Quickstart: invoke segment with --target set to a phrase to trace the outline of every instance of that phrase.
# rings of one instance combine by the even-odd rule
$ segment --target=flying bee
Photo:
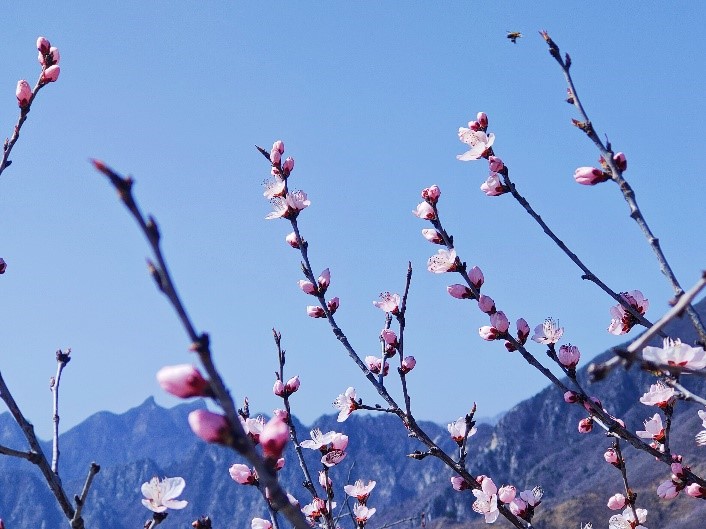
[[[522,33],[520,32],[514,32],[508,31],[506,37],[514,44],[516,43],[517,39],[523,37]]]

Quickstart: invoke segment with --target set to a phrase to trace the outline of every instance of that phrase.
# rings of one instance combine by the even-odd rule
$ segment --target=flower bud
[[[273,416],[279,418],[284,421],[288,421],[289,415],[287,411],[283,409],[275,409],[273,412]]]
[[[469,272],[469,278],[471,282],[476,289],[480,290],[480,289],[484,282],[484,276],[482,270],[478,267],[474,265]]]
[[[614,466],[619,467],[620,465],[620,461],[617,454],[616,450],[612,448],[609,448],[604,454],[604,460]]]
[[[203,409],[199,409],[191,412],[188,417],[188,422],[193,432],[199,437],[207,442],[222,444],[226,444],[230,436],[229,427],[226,417]]]
[[[36,45],[39,52],[44,55],[45,54],[49,53],[49,52],[51,45],[49,40],[42,36],[40,36],[37,40]]]
[[[274,146],[270,153],[270,160],[273,165],[279,165],[281,161],[281,155],[280,151],[276,149],[275,150]]]
[[[274,384],[273,387],[273,394],[279,397],[284,397],[285,395],[285,388],[284,384],[281,380],[277,379]]]
[[[400,368],[403,374],[405,374],[409,372],[415,367],[416,363],[416,359],[412,356],[408,356],[403,359],[403,360]]]
[[[26,108],[29,104],[30,99],[32,94],[32,90],[26,80],[20,80],[17,84],[16,91],[16,95],[20,108]]]
[[[527,322],[524,318],[519,318],[516,323],[517,333],[517,339],[520,344],[524,345],[529,337],[530,328]]]
[[[285,175],[288,175],[293,170],[294,166],[294,159],[291,157],[287,157],[283,163],[282,166],[282,170]]]
[[[433,185],[428,188],[423,189],[421,194],[422,198],[429,203],[434,205],[437,203],[441,193],[439,186]]]
[[[476,121],[477,121],[480,127],[484,129],[488,127],[488,117],[486,113],[484,112],[479,112],[477,115]]]
[[[498,311],[493,314],[491,314],[490,319],[491,325],[501,333],[505,333],[509,327],[509,320],[502,311]]]
[[[489,296],[481,294],[478,300],[478,306],[481,311],[487,314],[491,314],[495,312],[496,308],[494,300]]]
[[[251,469],[247,465],[241,464],[233,464],[229,469],[229,474],[233,480],[240,484],[247,485],[253,485],[257,483],[257,480]]]
[[[295,392],[299,389],[300,385],[300,380],[298,376],[297,376],[290,378],[285,385],[285,391],[289,394],[291,394]]]
[[[665,499],[673,499],[679,494],[679,490],[677,490],[677,487],[673,481],[669,480],[660,484],[657,489],[657,494],[660,498]]]
[[[50,66],[43,71],[42,76],[42,83],[54,82],[58,79],[60,72],[60,67],[55,64]]]
[[[156,376],[158,382],[162,389],[173,395],[182,398],[187,398],[207,395],[209,391],[209,383],[195,366],[188,364],[183,364],[172,366],[166,366],[159,370]]]
[[[625,154],[623,152],[619,152],[614,155],[613,160],[616,166],[619,171],[623,172],[627,170],[627,162]]]
[[[285,240],[292,248],[299,249],[300,247],[299,241],[296,235],[296,233],[292,232],[286,236]]]
[[[398,342],[397,336],[393,330],[389,329],[383,329],[380,335],[385,344],[389,345],[396,346]]]
[[[588,417],[579,421],[578,425],[578,429],[579,433],[588,433],[592,431],[593,425],[593,419],[592,417]]]
[[[626,503],[626,499],[624,495],[618,493],[610,497],[607,504],[608,508],[612,510],[618,510],[623,509]]]
[[[451,478],[451,483],[454,490],[459,491],[465,490],[471,488],[468,484],[465,480],[465,479],[460,476],[454,476],[452,477]]]
[[[510,503],[515,499],[516,493],[516,487],[510,485],[506,485],[501,487],[498,491],[498,498],[501,502],[506,503]]]
[[[330,274],[330,270],[327,268],[323,270],[317,280],[320,292],[323,293],[326,291],[330,284],[331,279]]]
[[[426,220],[432,220],[436,219],[436,214],[433,207],[429,203],[425,202],[420,202],[417,206],[415,210],[413,210],[413,214],[421,219]]]
[[[316,292],[316,288],[314,284],[309,281],[305,280],[299,280],[298,283],[299,287],[303,292],[307,294],[314,295]]]
[[[496,173],[501,171],[504,167],[503,161],[498,157],[494,156],[490,156],[489,159],[489,167],[491,172]]]
[[[422,234],[425,239],[434,244],[445,244],[441,235],[437,230],[433,229],[422,229]]]
[[[0,258],[0,275],[4,274],[7,268],[7,264],[5,260],[2,258]]]
[[[51,47],[48,54],[50,56],[52,64],[55,65],[59,63],[60,61],[60,54],[58,48],[54,47]]]
[[[607,181],[610,178],[608,174],[594,167],[580,167],[575,170],[574,178],[577,183],[584,185],[595,185],[599,183]]]
[[[289,438],[289,428],[287,423],[275,416],[267,422],[263,429],[259,440],[262,447],[265,457],[273,459],[279,459]]]
[[[473,293],[469,288],[464,285],[460,284],[455,284],[447,287],[447,292],[453,297],[457,299],[469,299],[473,298]]]
[[[332,315],[336,312],[340,305],[340,301],[338,297],[335,297],[328,301],[327,306]]]
[[[321,318],[325,317],[325,313],[323,309],[319,306],[307,306],[307,313],[310,317],[315,318]]]
[[[280,471],[284,466],[286,461],[285,462],[285,458],[281,457],[280,457],[275,464],[275,469],[276,471]]]
[[[692,497],[698,498],[706,496],[706,490],[697,483],[692,483],[685,488],[686,494]]]
[[[560,363],[564,366],[568,368],[575,368],[578,363],[580,359],[580,352],[577,346],[570,345],[562,345],[559,350],[557,357]]]
[[[279,140],[278,140],[274,142],[272,147],[272,151],[278,151],[280,155],[284,153],[285,149],[283,141]]]
[[[479,328],[479,334],[481,338],[487,341],[491,341],[497,339],[497,330],[490,326],[483,326]]]
[[[564,399],[566,403],[572,404],[577,402],[578,400],[578,396],[575,392],[571,391],[566,391],[564,394]]]

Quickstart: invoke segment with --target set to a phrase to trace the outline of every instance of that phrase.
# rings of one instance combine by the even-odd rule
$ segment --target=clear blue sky
[[[268,412],[278,404],[271,392],[276,361],[270,328],[280,329],[289,354],[288,375],[300,374],[303,385],[293,404],[304,422],[333,411],[329,403],[350,384],[371,404],[377,402],[322,320],[308,319],[304,308],[311,300],[298,290],[298,255],[284,244],[287,222],[263,220],[270,208],[260,193],[269,168],[253,147],[282,139],[296,162],[292,185],[307,192],[313,204],[300,218],[315,269],[332,269],[331,294],[342,298],[337,319],[361,355],[376,354],[383,315],[371,303],[382,290],[402,290],[407,260],[415,267],[408,317],[407,351],[419,361],[409,380],[413,409],[419,418],[445,421],[463,415],[476,400],[481,416],[493,415],[540,390],[547,382],[498,343],[484,343],[476,332],[488,319],[470,304],[451,299],[444,288],[457,279],[425,272],[426,259],[437,250],[419,235],[425,224],[411,215],[422,188],[435,183],[442,188],[441,212],[462,258],[485,271],[485,290],[513,320],[524,316],[533,327],[549,315],[559,318],[568,339],[589,357],[622,340],[606,333],[612,301],[586,281],[508,196],[488,199],[478,189],[488,172],[485,163],[459,163],[454,156],[464,151],[455,131],[482,110],[489,114],[497,154],[505,160],[519,189],[573,249],[615,290],[641,289],[652,303],[648,316],[657,320],[671,294],[614,184],[586,188],[572,182],[575,167],[596,164],[598,152],[569,122],[575,111],[565,103],[564,79],[536,31],[546,28],[564,50],[571,52],[578,89],[598,130],[628,155],[628,178],[685,287],[692,285],[705,263],[702,156],[705,149],[704,6],[698,3],[529,2],[357,3],[113,2],[77,1],[54,7],[38,1],[6,4],[0,42],[0,136],[9,136],[18,114],[13,88],[21,77],[34,82],[39,71],[33,42],[42,34],[61,50],[61,78],[38,97],[12,157],[14,164],[0,178],[0,254],[10,265],[0,280],[3,309],[0,324],[0,369],[40,434],[47,437],[51,422],[49,381],[57,347],[73,347],[73,359],[62,380],[62,430],[100,410],[125,411],[153,393],[164,406],[177,402],[160,391],[153,375],[163,365],[191,361],[186,336],[145,270],[146,243],[106,182],[86,162],[94,156],[137,179],[135,190],[143,209],[156,215],[175,279],[198,328],[210,332],[216,360],[239,404],[247,394],[254,409]],[[526,34],[515,46],[504,37],[508,29]]]

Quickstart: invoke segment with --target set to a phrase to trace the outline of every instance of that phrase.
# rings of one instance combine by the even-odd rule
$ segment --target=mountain
[[[184,527],[199,516],[209,514],[217,528],[247,529],[253,516],[266,517],[266,507],[257,489],[233,483],[227,469],[240,458],[228,449],[200,442],[186,426],[186,418],[192,410],[205,407],[205,402],[197,399],[166,410],[150,399],[123,414],[97,413],[61,436],[61,475],[67,491],[80,492],[90,461],[101,463],[84,512],[88,529],[125,529],[139,527],[151,514],[141,505],[140,485],[154,476],[183,476],[187,484],[183,497],[190,502],[184,511],[173,511],[164,523]],[[590,434],[579,435],[576,423],[586,415],[581,406],[565,404],[559,390],[549,387],[506,412],[495,425],[481,424],[469,443],[468,466],[473,473],[491,475],[497,484],[512,483],[521,489],[542,485],[546,496],[534,519],[536,529],[578,528],[580,522],[592,521],[595,528],[605,526],[612,512],[605,506],[608,498],[622,489],[620,473],[602,459],[611,442],[596,426]],[[337,430],[351,436],[347,458],[331,471],[339,502],[344,500],[340,485],[361,479],[378,481],[369,503],[379,510],[370,523],[371,529],[403,519],[409,519],[399,529],[419,526],[422,512],[429,528],[484,527],[484,520],[470,509],[474,498],[469,491],[455,492],[448,483],[452,473],[431,457],[417,462],[406,455],[421,448],[396,417],[386,414],[368,415],[355,413],[344,423],[338,423],[335,416],[322,416],[312,425],[324,431]],[[52,529],[68,526],[37,469],[23,460],[0,456],[0,515],[8,529]],[[654,491],[659,483],[669,478],[669,468],[627,445],[628,477],[638,497],[638,506],[648,508],[647,528],[668,527],[672,529],[702,529],[706,513],[706,503],[681,495],[673,501],[660,500]],[[580,382],[634,432],[657,410],[637,402],[654,380],[653,375],[635,370],[614,369],[603,381],[589,385],[584,367],[579,373]],[[702,428],[694,406],[679,402],[670,444],[696,472],[706,473],[706,464],[702,462],[703,448],[696,447],[693,436]],[[285,487],[304,503],[309,502],[293,451],[290,446],[280,478]],[[0,414],[0,444],[22,449],[25,445],[21,432],[8,414]],[[422,426],[441,447],[453,454],[455,446],[444,426],[424,421]],[[696,339],[687,321],[676,320],[666,330],[688,342]],[[683,381],[698,394],[706,394],[705,379],[684,376]],[[312,472],[319,468],[317,452],[304,450]],[[293,419],[301,440],[307,438],[310,428]],[[706,313],[706,301],[696,306],[701,314]],[[501,517],[495,526],[511,527]],[[597,357],[598,362],[610,357],[611,351]]]

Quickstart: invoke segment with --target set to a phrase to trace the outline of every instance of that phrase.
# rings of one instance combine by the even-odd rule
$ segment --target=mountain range
[[[210,515],[214,528],[246,529],[253,517],[268,517],[258,489],[233,482],[227,469],[240,458],[223,447],[202,443],[187,427],[187,414],[206,405],[203,400],[194,400],[169,409],[159,407],[151,396],[143,404],[120,415],[102,411],[61,435],[61,476],[67,491],[79,493],[91,461],[101,464],[83,512],[88,529],[124,529],[140,527],[152,514],[141,505],[140,485],[154,476],[183,476],[187,485],[182,497],[190,502],[185,510],[171,512],[163,526],[190,527],[190,522],[202,515]],[[477,434],[469,439],[468,468],[473,473],[490,475],[498,485],[512,482],[519,490],[541,485],[546,493],[533,522],[537,529],[578,529],[581,523],[592,522],[595,528],[605,527],[612,512],[606,506],[608,498],[622,489],[621,473],[603,460],[603,453],[612,443],[598,428],[584,435],[578,433],[577,424],[586,414],[581,406],[566,404],[557,388],[549,387],[512,408],[494,424],[479,424]],[[301,440],[307,438],[310,428],[340,431],[350,436],[347,458],[332,471],[338,501],[343,503],[342,485],[361,478],[378,482],[368,503],[379,510],[368,526],[372,529],[403,520],[398,529],[423,525],[431,528],[484,527],[483,517],[472,511],[473,496],[469,491],[455,492],[450,485],[451,472],[430,456],[419,462],[406,456],[422,446],[410,436],[397,418],[388,414],[367,415],[356,412],[344,423],[336,422],[336,415],[324,415],[308,427],[293,419]],[[0,515],[7,529],[54,529],[68,526],[36,467],[23,460],[0,456]],[[670,477],[669,467],[628,446],[624,449],[631,487],[637,494],[637,505],[649,509],[646,528],[701,529],[706,525],[706,502],[681,495],[672,501],[657,498],[656,486]],[[579,380],[633,431],[642,429],[643,422],[657,411],[637,402],[656,378],[643,370],[616,368],[602,382],[588,383],[585,367],[579,371]],[[670,444],[698,474],[705,474],[704,449],[695,445],[694,435],[703,428],[693,403],[677,403]],[[290,446],[280,478],[285,487],[304,504],[311,500],[302,486],[302,477]],[[26,450],[26,442],[8,412],[0,415],[0,445]],[[444,425],[420,422],[431,438],[451,454],[455,448]],[[696,339],[687,320],[674,320],[665,331],[671,336],[680,336],[685,343]],[[684,385],[701,395],[706,394],[704,378],[683,376]],[[310,450],[304,451],[313,472],[319,467],[317,454]],[[700,314],[706,314],[706,301],[696,305]],[[596,358],[597,362],[611,357],[610,350]],[[495,526],[511,527],[501,516]],[[49,442],[44,444],[45,453],[51,453]]]

